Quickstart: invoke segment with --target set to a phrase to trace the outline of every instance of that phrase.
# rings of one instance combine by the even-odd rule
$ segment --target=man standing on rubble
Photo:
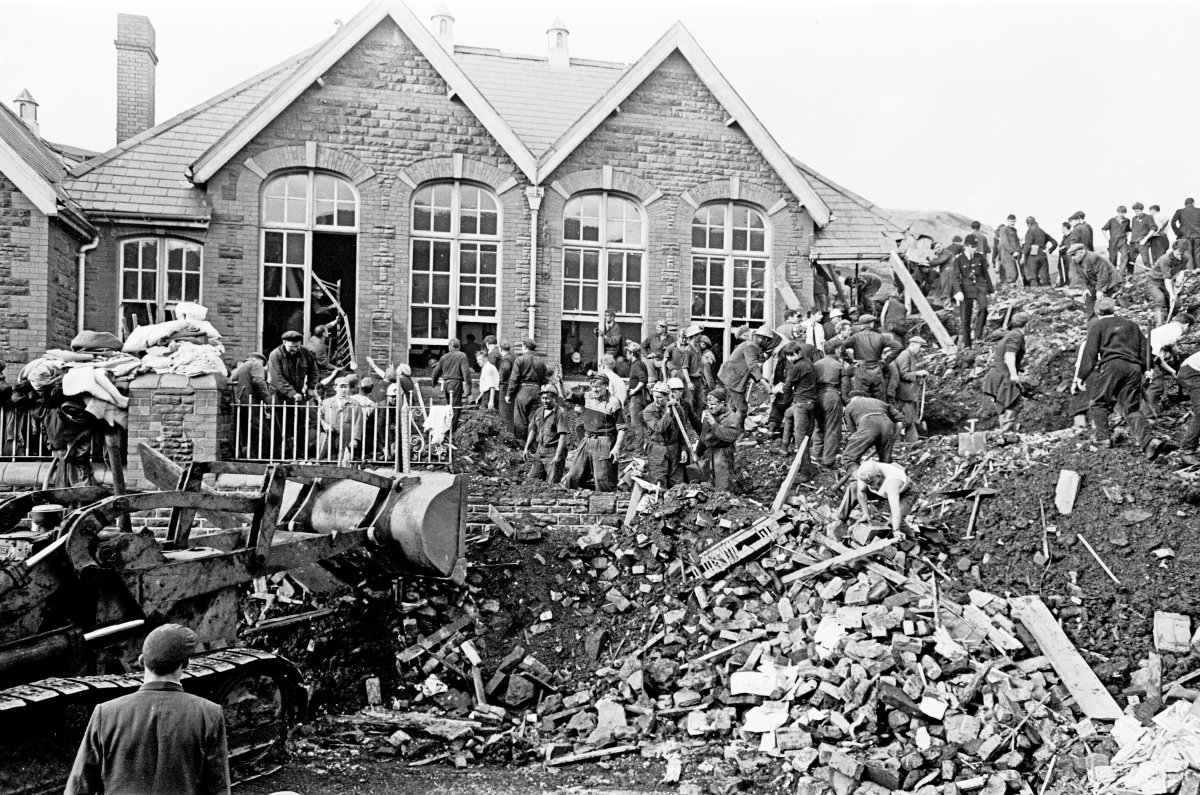
[[[1075,266],[1074,270],[1085,289],[1084,311],[1086,320],[1090,320],[1095,313],[1094,308],[1097,297],[1103,295],[1111,296],[1115,293],[1118,284],[1113,266],[1106,257],[1086,249],[1083,243],[1076,242],[1069,245],[1067,254]]]
[[[1109,414],[1114,405],[1119,406],[1134,439],[1148,461],[1157,458],[1162,441],[1151,436],[1141,409],[1143,376],[1149,372],[1149,345],[1139,326],[1131,320],[1113,315],[1115,304],[1111,298],[1103,297],[1096,301],[1097,317],[1089,327],[1083,352],[1076,371],[1074,385],[1076,389],[1083,389],[1083,382],[1095,369],[1099,376],[1090,391],[1089,413],[1092,421],[1095,444],[1103,448],[1111,447],[1111,434],[1108,426]]]
[[[837,464],[837,458],[840,447],[844,404],[850,390],[851,376],[844,362],[834,352],[828,352],[814,364],[814,376],[816,384],[816,400],[814,408],[814,432],[811,457],[814,461],[819,460],[823,467],[833,469]]]
[[[672,394],[667,384],[658,381],[652,389],[653,402],[643,410],[642,420],[647,429],[646,480],[664,489],[685,482],[688,458],[688,440],[684,433],[681,417],[678,413],[679,402]]]
[[[1188,267],[1194,269],[1200,267],[1200,209],[1196,208],[1194,198],[1187,198],[1184,203],[1184,207],[1176,210],[1170,221],[1171,230],[1176,234],[1176,243],[1184,241],[1183,252],[1190,263]]]
[[[1156,203],[1148,208],[1148,212],[1152,215],[1155,225],[1155,231],[1147,241],[1150,247],[1151,255],[1151,262],[1156,261],[1167,252],[1170,244],[1168,234],[1170,222],[1169,218]]]
[[[783,383],[783,395],[788,406],[784,412],[782,428],[785,454],[792,454],[802,445],[804,440],[812,433],[816,399],[816,384],[815,371],[812,363],[799,343],[793,342],[784,347],[783,352],[786,363],[786,373]],[[811,460],[811,444],[805,451],[804,464]]]
[[[1152,216],[1144,212],[1144,205],[1140,202],[1136,202],[1132,205],[1133,213],[1130,223],[1130,242],[1128,270],[1131,274],[1135,264],[1140,254],[1144,267],[1148,268],[1152,267],[1154,262],[1148,242],[1156,229],[1155,221]]]
[[[1015,227],[1016,216],[1010,213],[1004,223],[998,226],[995,232],[993,243],[993,262],[997,267],[999,284],[1002,288],[1007,283],[1017,284],[1020,280],[1018,269],[1018,260],[1020,256],[1021,242]]]
[[[710,392],[706,400],[706,409],[702,415],[700,436],[695,453],[705,463],[706,477],[718,490],[733,491],[734,461],[734,446],[742,432],[742,419],[735,410],[728,406],[726,389],[719,386]]]
[[[1119,275],[1123,271],[1131,274],[1133,270],[1133,264],[1129,257],[1129,236],[1131,228],[1130,220],[1125,215],[1127,210],[1123,204],[1116,208],[1116,215],[1106,221],[1102,229],[1108,241],[1108,247],[1109,259]]]
[[[884,361],[883,352],[887,347],[898,353],[904,345],[892,334],[878,332],[874,327],[876,317],[869,315],[864,315],[858,318],[857,330],[844,340],[836,342],[835,351],[851,350],[855,360],[852,388],[882,400],[885,396],[884,368],[891,360]]]
[[[1152,266],[1147,281],[1147,291],[1156,312],[1158,322],[1162,323],[1172,311],[1178,296],[1178,276],[1188,265],[1185,252],[1188,246],[1186,241],[1177,240],[1170,250],[1155,261]]]
[[[748,407],[747,394],[752,382],[758,382],[769,394],[772,386],[764,377],[762,367],[765,353],[774,348],[772,340],[779,340],[772,329],[762,325],[753,333],[752,338],[741,342],[731,353],[728,359],[724,361],[718,371],[718,381],[725,388],[731,410],[739,416],[739,421],[744,422]]]
[[[896,408],[880,400],[867,396],[859,390],[852,390],[850,400],[845,409],[845,416],[853,431],[847,443],[844,459],[856,465],[870,449],[875,448],[879,462],[890,463],[898,425],[903,423],[904,417]]]
[[[532,414],[524,450],[524,459],[533,461],[528,477],[535,480],[546,480],[554,485],[563,479],[569,430],[563,411],[560,407],[558,391],[553,385],[545,384],[540,389],[541,408]]]
[[[923,401],[921,385],[922,380],[928,376],[928,372],[920,367],[920,355],[927,342],[921,336],[914,336],[909,339],[907,347],[896,357],[894,364],[898,375],[897,396],[898,407],[904,419],[905,432],[904,441],[914,442],[920,439],[918,428],[920,417],[919,401]]]
[[[1017,430],[1015,420],[1022,396],[1021,372],[1026,346],[1024,330],[1029,321],[1029,315],[1023,312],[1017,312],[1010,319],[1011,328],[996,346],[990,367],[982,380],[981,392],[992,399],[999,417],[999,429],[1004,432]]]
[[[988,312],[988,297],[993,291],[986,261],[976,250],[978,239],[974,234],[968,234],[964,240],[964,251],[953,260],[950,269],[949,290],[960,306],[960,334],[964,348],[972,347],[972,323],[975,338],[983,340]]]
[[[580,488],[590,473],[596,491],[604,492],[615,491],[618,479],[617,466],[626,428],[622,415],[622,407],[620,401],[610,393],[608,379],[602,375],[594,375],[591,380],[591,393],[570,400],[583,406],[582,422],[585,436],[580,446],[575,452],[572,464],[564,479],[564,485],[568,488]]]
[[[1049,287],[1050,283],[1048,255],[1054,251],[1057,245],[1053,238],[1042,230],[1033,216],[1028,216],[1026,220],[1027,229],[1021,254],[1023,263],[1022,267],[1028,286],[1036,286]]]
[[[519,440],[527,437],[530,415],[536,410],[539,390],[548,380],[546,365],[536,355],[537,345],[533,339],[528,338],[522,341],[520,354],[514,360],[507,384],[507,393],[505,399],[512,407],[514,433]]]
[[[684,382],[686,393],[685,399],[691,406],[695,413],[699,413],[704,400],[702,379],[703,363],[696,341],[702,333],[701,327],[694,324],[684,329],[680,329],[676,343],[668,348],[666,368],[669,378],[678,378]]]

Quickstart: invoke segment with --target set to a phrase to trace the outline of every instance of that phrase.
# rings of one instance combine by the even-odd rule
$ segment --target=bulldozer
[[[284,658],[238,645],[240,592],[251,582],[278,572],[316,564],[353,586],[369,574],[418,574],[460,579],[464,576],[466,476],[437,472],[401,473],[298,463],[192,462],[179,466],[143,444],[139,451],[146,476],[160,491],[115,495],[100,487],[61,488],[15,494],[0,500],[0,736],[7,737],[34,718],[70,710],[85,713],[93,705],[136,690],[142,683],[136,660],[146,633],[164,623],[180,623],[195,629],[203,652],[191,660],[184,674],[184,688],[216,702],[225,709],[231,764],[235,772],[252,770],[286,739],[288,728],[304,716],[308,697],[300,671]]]

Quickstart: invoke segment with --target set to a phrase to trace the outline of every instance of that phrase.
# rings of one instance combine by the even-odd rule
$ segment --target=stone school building
[[[149,18],[118,15],[117,145],[100,154],[41,139],[37,103],[27,91],[0,112],[0,332],[7,362],[18,364],[68,342],[80,328],[118,332],[171,318],[178,301],[199,301],[224,335],[230,360],[278,346],[280,334],[343,318],[357,359],[425,364],[455,337],[535,338],[550,360],[595,360],[597,323],[611,309],[630,339],[643,339],[663,317],[674,327],[699,323],[723,354],[733,345],[731,328],[777,323],[788,306],[811,306],[814,268],[848,268],[885,259],[904,232],[885,213],[787,154],[683,26],[674,24],[633,65],[571,58],[568,29],[557,19],[547,32],[547,52],[524,56],[455,43],[453,15],[442,6],[427,26],[402,4],[377,1],[339,28],[332,37],[160,124],[155,117],[156,36]]]

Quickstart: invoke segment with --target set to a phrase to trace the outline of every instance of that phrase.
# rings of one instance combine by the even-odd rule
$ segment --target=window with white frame
[[[262,194],[261,227],[261,326],[263,351],[277,346],[283,331],[296,330],[308,336],[315,326],[334,322],[352,335],[356,304],[358,195],[349,181],[335,175],[310,170],[276,176],[267,183]]]
[[[642,326],[646,245],[646,224],[640,205],[626,197],[608,192],[596,192],[574,196],[565,204],[563,224],[563,341],[573,340],[571,351],[564,349],[564,359],[568,360],[577,352],[581,361],[596,361],[595,332],[605,312],[612,309],[626,339],[640,340]]]
[[[704,327],[723,330],[724,354],[729,352],[730,328],[741,325],[760,326],[769,318],[770,270],[768,227],[764,215],[756,208],[736,202],[722,202],[704,205],[697,210],[692,221],[692,321]]]
[[[163,237],[144,237],[124,240],[121,244],[121,296],[120,322],[125,333],[138,326],[161,322],[172,319],[175,305],[183,301],[201,301],[201,293],[203,248],[199,243]]]
[[[455,181],[425,185],[415,192],[412,203],[412,238],[410,310],[410,342],[423,345],[446,345],[451,337],[463,337],[467,333],[494,333],[498,314],[500,257],[500,219],[497,199],[490,190],[470,183]]]

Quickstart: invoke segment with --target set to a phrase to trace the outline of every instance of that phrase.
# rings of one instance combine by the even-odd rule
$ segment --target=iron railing
[[[431,412],[436,417],[439,409],[422,405],[415,407],[407,403],[367,405],[351,402],[339,407],[327,403],[321,404],[234,403],[234,460],[256,462],[301,461],[384,467],[405,471],[414,467],[449,468],[453,459],[452,433],[447,422],[444,433],[425,427]]]
[[[40,411],[35,411],[23,408],[0,407],[0,460],[9,461],[31,460],[36,461],[51,459],[53,454],[46,442]]]

